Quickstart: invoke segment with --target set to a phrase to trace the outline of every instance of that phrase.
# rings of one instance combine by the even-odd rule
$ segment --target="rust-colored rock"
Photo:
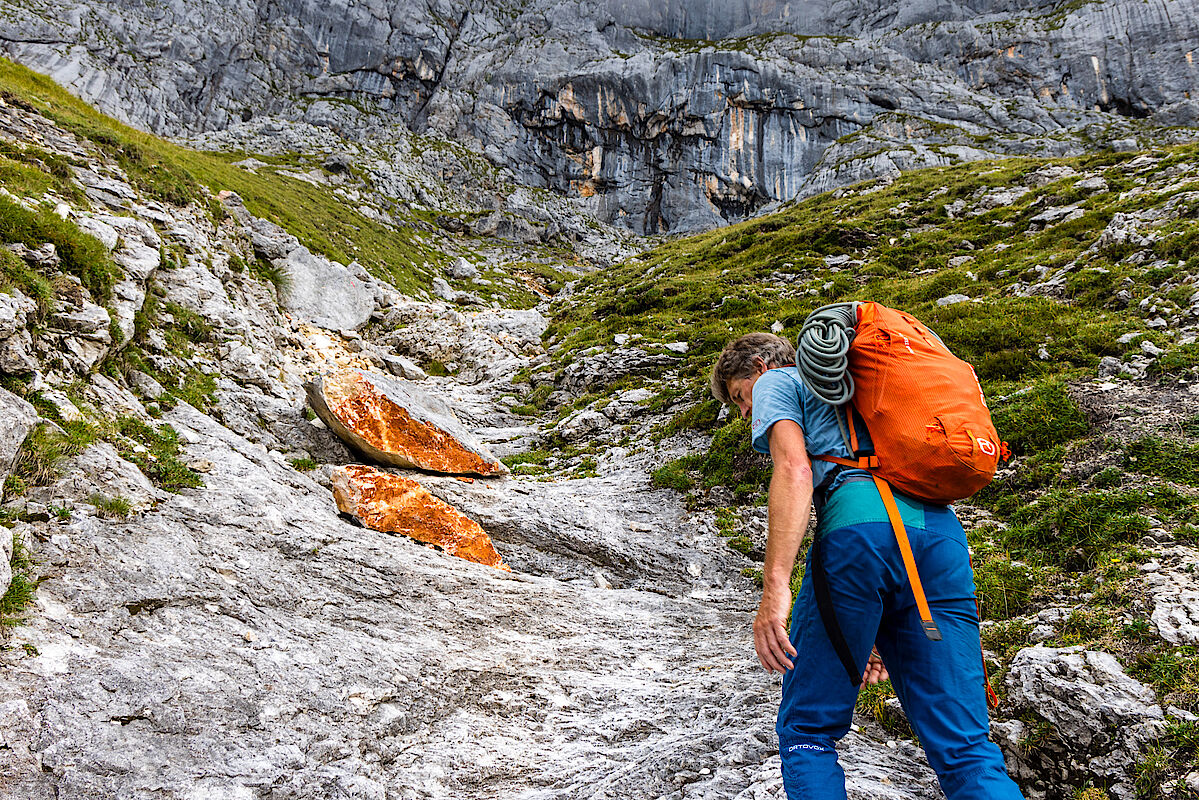
[[[356,369],[344,369],[306,385],[309,403],[317,415],[348,444],[376,463],[453,474],[470,473],[482,475],[504,474],[506,470],[502,463],[460,423],[447,406],[411,383]]]
[[[435,497],[413,480],[365,465],[349,465],[332,469],[332,480],[334,495],[339,510],[353,515],[367,527],[381,531],[401,534],[422,542],[436,545],[448,553],[470,561],[508,571],[490,539],[478,523],[465,516],[451,505]]]

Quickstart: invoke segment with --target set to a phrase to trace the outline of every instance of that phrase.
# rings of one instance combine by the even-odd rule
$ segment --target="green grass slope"
[[[0,99],[42,115],[95,146],[119,164],[137,188],[148,197],[170,204],[208,203],[218,219],[223,213],[211,196],[226,190],[239,194],[252,214],[269,220],[289,231],[311,250],[346,264],[356,259],[372,273],[408,293],[426,287],[432,277],[429,268],[441,264],[447,257],[425,240],[414,226],[391,226],[361,214],[329,190],[283,175],[274,167],[261,168],[255,173],[232,165],[246,155],[195,151],[132,128],[104,115],[48,78],[0,57]],[[12,191],[32,196],[54,188],[81,202],[81,193],[70,181],[70,162],[60,157],[43,157],[40,148],[0,147],[0,181]]]

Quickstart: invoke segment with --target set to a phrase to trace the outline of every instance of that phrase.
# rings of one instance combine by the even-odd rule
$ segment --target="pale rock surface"
[[[778,797],[771,762],[777,688],[756,665],[749,638],[752,597],[741,588],[673,598],[654,591],[602,590],[530,574],[505,573],[441,556],[400,537],[355,527],[339,519],[329,494],[315,482],[184,404],[165,417],[179,431],[189,458],[211,461],[205,487],[171,497],[131,521],[105,521],[86,514],[51,523],[44,554],[58,565],[39,588],[36,613],[0,658],[0,742],[0,798],[46,800],[55,797],[249,797],[264,792],[297,800],[325,800],[330,797],[476,798],[643,797]],[[875,762],[846,764],[859,796],[888,797],[903,786],[907,797],[936,797],[928,771],[912,760],[889,762],[891,751],[851,736]],[[653,563],[655,541],[694,534],[693,526],[663,519],[671,528],[627,532],[610,547]],[[666,561],[651,572],[687,581],[687,572]]]
[[[476,312],[462,312],[444,305],[403,300],[388,310],[383,321],[384,334],[378,339],[380,343],[423,364],[436,360],[454,371],[458,385],[479,385],[481,389],[492,383],[508,383],[530,355],[543,353],[541,337],[549,322],[537,309],[519,310],[499,309]]]
[[[11,561],[14,554],[14,543],[13,532],[6,528],[0,531],[0,596],[7,592],[11,584],[13,575]],[[0,714],[4,713],[0,709]]]
[[[962,294],[952,294],[940,298],[936,300],[936,306],[946,306],[968,301],[970,300],[969,296]]]
[[[1156,569],[1142,572],[1153,602],[1151,621],[1158,634],[1166,641],[1174,645],[1199,645],[1199,583],[1196,579],[1196,574],[1199,569],[1199,551],[1184,547],[1167,548],[1158,555],[1154,562]]]
[[[678,356],[670,353],[651,353],[636,347],[618,347],[613,350],[582,354],[573,361],[563,370],[559,385],[577,396],[593,389],[609,385],[628,375],[658,375],[677,363]]]
[[[122,498],[129,500],[132,511],[142,511],[167,498],[167,493],[155,487],[135,465],[121,457],[111,443],[101,441],[91,445],[82,452],[66,461],[62,468],[62,476],[51,484],[34,488],[26,492],[29,499],[48,504],[65,497],[87,499],[94,495],[109,499]]]
[[[592,409],[582,409],[567,416],[553,428],[565,441],[572,442],[592,441],[612,426],[612,421],[602,412]]]
[[[114,317],[127,343],[134,333],[134,317],[144,304],[147,282],[160,265],[162,240],[151,224],[135,217],[122,217],[104,216],[95,221],[108,227],[119,236],[111,249],[113,262],[122,270],[123,276],[113,288],[113,303]],[[107,244],[107,236],[101,239]]]
[[[23,399],[0,387],[0,486],[8,475],[25,439],[37,424],[38,415],[33,406]]]
[[[993,735],[1007,753],[1010,770],[1017,779],[1029,787],[1028,798],[1036,800],[1057,785],[1078,785],[1089,777],[1103,779],[1117,798],[1129,800],[1134,797],[1135,767],[1146,748],[1164,733],[1165,716],[1151,689],[1125,673],[1112,654],[1078,648],[1050,648],[1035,646],[1019,651],[1005,680],[1011,717],[1030,715],[1049,724],[1051,733],[1039,738],[1036,748],[1021,747],[1021,740],[1030,732],[1020,718],[993,725]]]
[[[306,247],[300,246],[290,251],[284,259],[273,262],[276,267],[282,269],[286,276],[286,284],[281,297],[284,308],[302,320],[332,330],[351,330],[359,328],[368,321],[380,298],[373,278],[356,262],[349,267],[312,253]]]
[[[33,339],[26,325],[31,315],[36,311],[36,303],[17,289],[13,289],[12,294],[0,293],[0,371],[12,374],[22,374],[36,371],[39,363],[33,354]]]
[[[470,483],[429,475],[411,475],[430,491],[480,523],[498,545],[515,572],[548,575],[564,581],[586,580],[596,568],[601,568],[613,586],[620,588],[656,588],[673,594],[734,588],[741,579],[737,573],[749,562],[722,543],[709,516],[688,514],[677,493],[653,489],[644,471],[628,466],[601,477],[545,482],[515,479],[478,479]],[[700,567],[700,576],[688,576],[687,565],[694,563]]]
[[[464,258],[460,257],[451,262],[445,269],[445,272],[448,277],[458,280],[468,280],[479,276],[479,272],[476,266]]]

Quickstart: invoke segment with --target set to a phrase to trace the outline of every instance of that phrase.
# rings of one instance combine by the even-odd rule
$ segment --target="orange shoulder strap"
[[[873,477],[885,507],[895,535],[921,618],[922,626],[927,637],[934,642],[942,639],[941,633],[932,618],[930,609],[921,582],[908,536],[889,484],[876,475]]]

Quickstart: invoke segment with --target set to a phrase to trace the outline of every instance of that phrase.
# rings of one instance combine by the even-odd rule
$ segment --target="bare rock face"
[[[349,465],[335,468],[332,472],[333,491],[339,510],[355,517],[367,527],[384,532],[399,533],[421,542],[436,545],[451,555],[488,566],[509,570],[480,525],[447,503],[435,497],[413,480],[368,466]]]
[[[300,246],[290,252],[286,258],[273,263],[287,275],[286,289],[282,293],[282,302],[285,308],[302,319],[332,330],[356,329],[366,323],[376,306],[376,290],[374,282],[364,268],[355,262],[348,267],[311,252],[306,247]]]
[[[364,0],[216,3],[211,0],[170,0],[150,7],[127,0],[33,0],[11,5],[0,25],[0,50],[70,86],[106,110],[167,135],[227,128],[274,114],[369,140],[390,124],[453,137],[528,183],[576,198],[597,216],[642,232],[695,230],[743,218],[779,201],[905,170],[1001,154],[1081,152],[1098,132],[1106,143],[1145,137],[1155,125],[1193,125],[1199,118],[1193,52],[1199,29],[1196,0],[1119,0],[1074,4],[996,0],[961,2],[846,0],[789,2],[685,0],[532,0],[512,8],[495,0],[413,0],[388,10]],[[494,213],[476,223],[474,232],[524,242],[541,238],[537,226]],[[357,104],[329,102],[352,96]]]
[[[1137,765],[1147,747],[1164,733],[1164,714],[1151,689],[1126,674],[1112,654],[1078,648],[1047,648],[1039,646],[1024,649],[1016,655],[1006,681],[1012,714],[1025,720],[1036,718],[1038,724],[1017,719],[993,725],[993,736],[1007,754],[1009,767],[1030,798],[1052,800],[1069,796],[1065,787],[1077,785],[1088,778],[1103,780],[1115,798],[1135,798],[1134,785]]]
[[[0,387],[0,485],[6,478],[25,439],[36,423],[38,418],[37,412],[30,403]]]
[[[1145,581],[1153,599],[1154,606],[1151,616],[1153,627],[1164,640],[1175,645],[1199,645],[1199,588],[1195,584],[1194,571],[1199,561],[1199,552],[1187,547],[1175,547],[1164,552],[1157,558],[1142,567]]]
[[[320,418],[345,441],[372,461],[382,464],[444,473],[491,475],[504,474],[505,468],[456,418],[448,406],[417,388],[414,384],[355,369],[346,369],[311,382],[306,388],[310,405]]]

